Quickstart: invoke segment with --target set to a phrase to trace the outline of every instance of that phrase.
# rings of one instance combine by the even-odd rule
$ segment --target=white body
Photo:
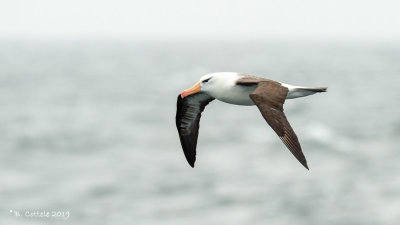
[[[255,90],[256,86],[250,86],[236,85],[236,81],[244,76],[240,74],[232,72],[219,72],[217,73],[207,74],[200,79],[201,91],[202,91],[221,101],[232,104],[241,105],[255,105],[249,96],[254,90]],[[307,96],[315,93],[316,92],[307,91],[305,87],[296,86],[282,83],[281,84],[289,89],[286,99],[289,99]],[[208,82],[204,83],[203,81],[208,79],[212,77]]]

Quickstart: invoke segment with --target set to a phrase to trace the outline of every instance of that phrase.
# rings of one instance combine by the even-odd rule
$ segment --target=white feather
[[[250,99],[249,95],[254,91],[255,87],[240,86],[236,85],[236,81],[241,77],[238,73],[230,72],[219,72],[217,73],[207,74],[200,79],[200,82],[211,77],[212,77],[208,82],[202,85],[202,90],[210,95],[215,98],[221,101],[232,104],[241,105],[254,105],[254,102]]]
[[[282,83],[281,82],[282,86],[289,88],[288,93],[286,99],[290,99],[302,97],[310,95],[317,93],[316,91],[313,91],[308,88],[309,87],[300,86],[296,86],[288,84]]]

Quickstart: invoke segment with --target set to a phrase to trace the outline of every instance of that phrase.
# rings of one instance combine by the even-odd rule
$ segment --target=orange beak
[[[200,92],[201,88],[200,86],[200,82],[197,82],[194,86],[188,89],[181,92],[181,97],[184,98],[187,96]]]

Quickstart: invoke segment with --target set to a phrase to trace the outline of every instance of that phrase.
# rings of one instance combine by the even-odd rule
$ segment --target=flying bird
[[[302,97],[314,94],[320,92],[326,92],[327,87],[304,87],[291,85],[251,75],[231,72],[219,72],[205,75],[192,87],[186,90],[182,91],[177,100],[176,124],[184,154],[191,167],[193,167],[196,159],[196,149],[199,129],[199,125],[201,114],[207,104],[216,99],[226,103],[249,106],[256,105],[260,111],[265,120],[295,157],[305,168],[309,169],[304,155],[297,137],[286,117],[283,111],[283,105],[286,99],[290,99]]]

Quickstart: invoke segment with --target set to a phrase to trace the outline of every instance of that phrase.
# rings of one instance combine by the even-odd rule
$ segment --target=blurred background
[[[397,141],[400,137],[400,28],[399,3],[395,1],[319,1],[315,0],[253,1],[185,1],[181,0],[159,1],[85,1],[17,0],[1,2],[0,13],[0,200],[0,220],[5,224],[229,224],[350,224],[400,224],[400,153]],[[310,167],[309,172],[295,159],[264,120],[256,107],[241,107],[213,101],[202,115],[196,166],[193,170],[184,159],[175,125],[176,98],[182,90],[192,86],[202,75],[219,71],[232,71],[252,74],[295,85],[314,86],[329,86],[328,92],[285,102],[285,112],[298,136]],[[51,217],[41,217],[34,212],[49,212]],[[52,212],[61,212],[53,218]]]

